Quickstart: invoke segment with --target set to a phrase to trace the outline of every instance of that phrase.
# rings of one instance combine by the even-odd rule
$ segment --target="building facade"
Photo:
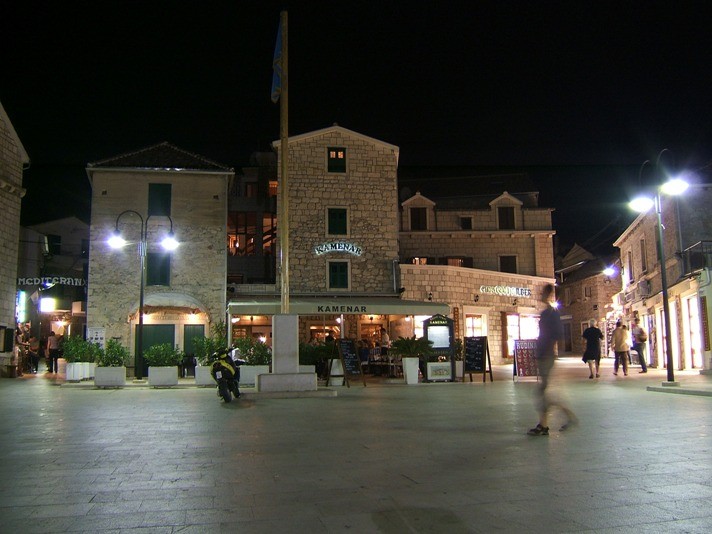
[[[493,363],[511,362],[515,340],[535,338],[538,334],[538,298],[544,284],[554,283],[552,209],[538,207],[538,195],[524,177],[464,177],[454,187],[460,191],[463,183],[481,194],[445,196],[442,182],[425,179],[437,194],[427,196],[418,191],[406,192],[416,184],[398,185],[398,147],[337,126],[289,138],[289,244],[291,312],[300,314],[300,341],[323,340],[328,334],[376,342],[383,327],[391,337],[422,335],[422,321],[437,312],[454,318],[457,338],[487,335]],[[279,311],[279,272],[275,284],[237,284],[231,287],[229,307],[233,336],[250,335],[270,341],[272,316]],[[512,185],[514,193],[507,192],[507,184]]]
[[[564,327],[564,350],[581,356],[585,349],[586,342],[581,336],[591,320],[596,320],[599,329],[606,335],[601,347],[602,356],[609,355],[609,344],[616,321],[621,318],[623,311],[617,300],[621,285],[621,273],[619,260],[615,257],[600,258],[593,255],[576,244],[563,259],[561,267],[557,271],[558,286],[557,292],[561,308],[562,320]]]
[[[234,175],[233,170],[165,143],[90,164],[87,170],[92,189],[92,199],[87,317],[88,334],[93,339],[118,339],[135,355],[141,289],[144,294],[143,348],[166,341],[190,354],[194,337],[209,334],[212,325],[225,320],[226,280],[226,248],[227,193]],[[114,231],[120,231],[130,244],[120,249],[111,249],[106,243]],[[158,243],[170,231],[181,245],[172,252],[162,251]],[[141,279],[141,250],[145,253],[145,283]]]
[[[665,367],[667,359],[665,348],[661,270],[666,268],[670,315],[670,333],[673,351],[672,358],[675,369],[700,369],[706,371],[712,369],[712,351],[708,318],[712,308],[712,279],[709,274],[712,263],[712,216],[708,208],[712,198],[712,186],[707,183],[708,177],[697,174],[697,180],[683,196],[673,198],[661,196],[661,213],[664,261],[660,261],[657,251],[657,216],[655,210],[639,215],[613,244],[619,248],[622,266],[622,289],[619,299],[625,320],[631,321],[638,317],[648,333],[648,359],[653,366]]]
[[[0,236],[3,252],[3,260],[0,264],[0,370],[4,372],[13,364],[14,333],[16,326],[16,296],[17,268],[20,226],[21,200],[25,193],[23,186],[23,169],[31,161],[1,103],[0,104]]]

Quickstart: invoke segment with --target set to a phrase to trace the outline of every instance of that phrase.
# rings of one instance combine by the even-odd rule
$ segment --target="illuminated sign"
[[[352,243],[346,242],[328,242],[314,246],[314,253],[318,256],[329,253],[336,252],[343,252],[352,254],[359,257],[362,253],[362,249],[358,246]]]
[[[81,286],[86,286],[86,280],[82,278],[75,278],[55,276],[49,276],[47,277],[22,277],[18,278],[17,283],[18,286],[33,286],[40,285],[49,286],[58,285]]]
[[[480,293],[512,297],[532,297],[531,289],[527,288],[506,286],[500,286],[498,285],[494,286],[480,285]]]

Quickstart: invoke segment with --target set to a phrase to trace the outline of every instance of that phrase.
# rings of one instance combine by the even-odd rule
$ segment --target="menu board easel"
[[[537,340],[515,340],[514,362],[513,373],[513,381],[515,377],[525,377],[536,376],[538,381],[538,366],[536,358]]]
[[[342,338],[336,341],[336,344],[343,370],[344,375],[331,375],[331,369],[333,360],[330,360],[327,376],[327,385],[331,377],[338,377],[343,376],[346,386],[350,387],[349,377],[360,377],[365,388],[366,385],[365,376],[362,371],[361,362],[356,347],[355,340]]]
[[[487,374],[489,371],[490,381],[493,382],[493,376],[489,349],[486,335],[478,337],[465,337],[465,352],[463,366],[463,382],[464,380],[464,374],[469,374],[470,381],[473,382],[472,373],[482,373],[482,380],[485,384]]]

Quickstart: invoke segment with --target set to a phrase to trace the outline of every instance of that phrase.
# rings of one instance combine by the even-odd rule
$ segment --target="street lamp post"
[[[654,199],[642,197],[633,200],[630,204],[631,208],[639,212],[646,212],[654,206],[656,212],[657,252],[660,264],[661,292],[663,303],[663,336],[665,341],[667,376],[667,385],[675,385],[674,376],[673,348],[671,334],[671,326],[666,263],[664,244],[664,227],[662,219],[662,200],[661,193],[668,195],[680,195],[688,188],[688,183],[679,178],[673,178],[656,188]],[[656,166],[660,168],[660,158],[667,149],[663,149],[658,156]],[[650,162],[646,160],[642,165],[639,174],[639,180],[644,166]]]
[[[137,216],[141,222],[140,237],[138,248],[140,263],[140,286],[138,316],[138,321],[136,333],[135,371],[135,378],[139,380],[143,379],[143,337],[144,315],[144,301],[145,287],[147,243],[148,223],[153,215],[148,215],[145,219],[141,214],[134,210],[125,210],[118,215],[116,219],[114,232],[108,241],[109,245],[113,248],[122,248],[126,243],[119,230],[119,222],[122,217],[129,214]],[[165,215],[170,222],[170,229],[168,235],[160,242],[165,250],[175,250],[179,243],[174,239],[173,228],[173,222],[170,216]]]

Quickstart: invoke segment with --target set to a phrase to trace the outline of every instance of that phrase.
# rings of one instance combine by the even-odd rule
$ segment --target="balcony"
[[[712,267],[712,241],[700,241],[684,250],[681,255],[682,259],[682,269],[681,276],[686,277],[698,273],[706,268]]]

